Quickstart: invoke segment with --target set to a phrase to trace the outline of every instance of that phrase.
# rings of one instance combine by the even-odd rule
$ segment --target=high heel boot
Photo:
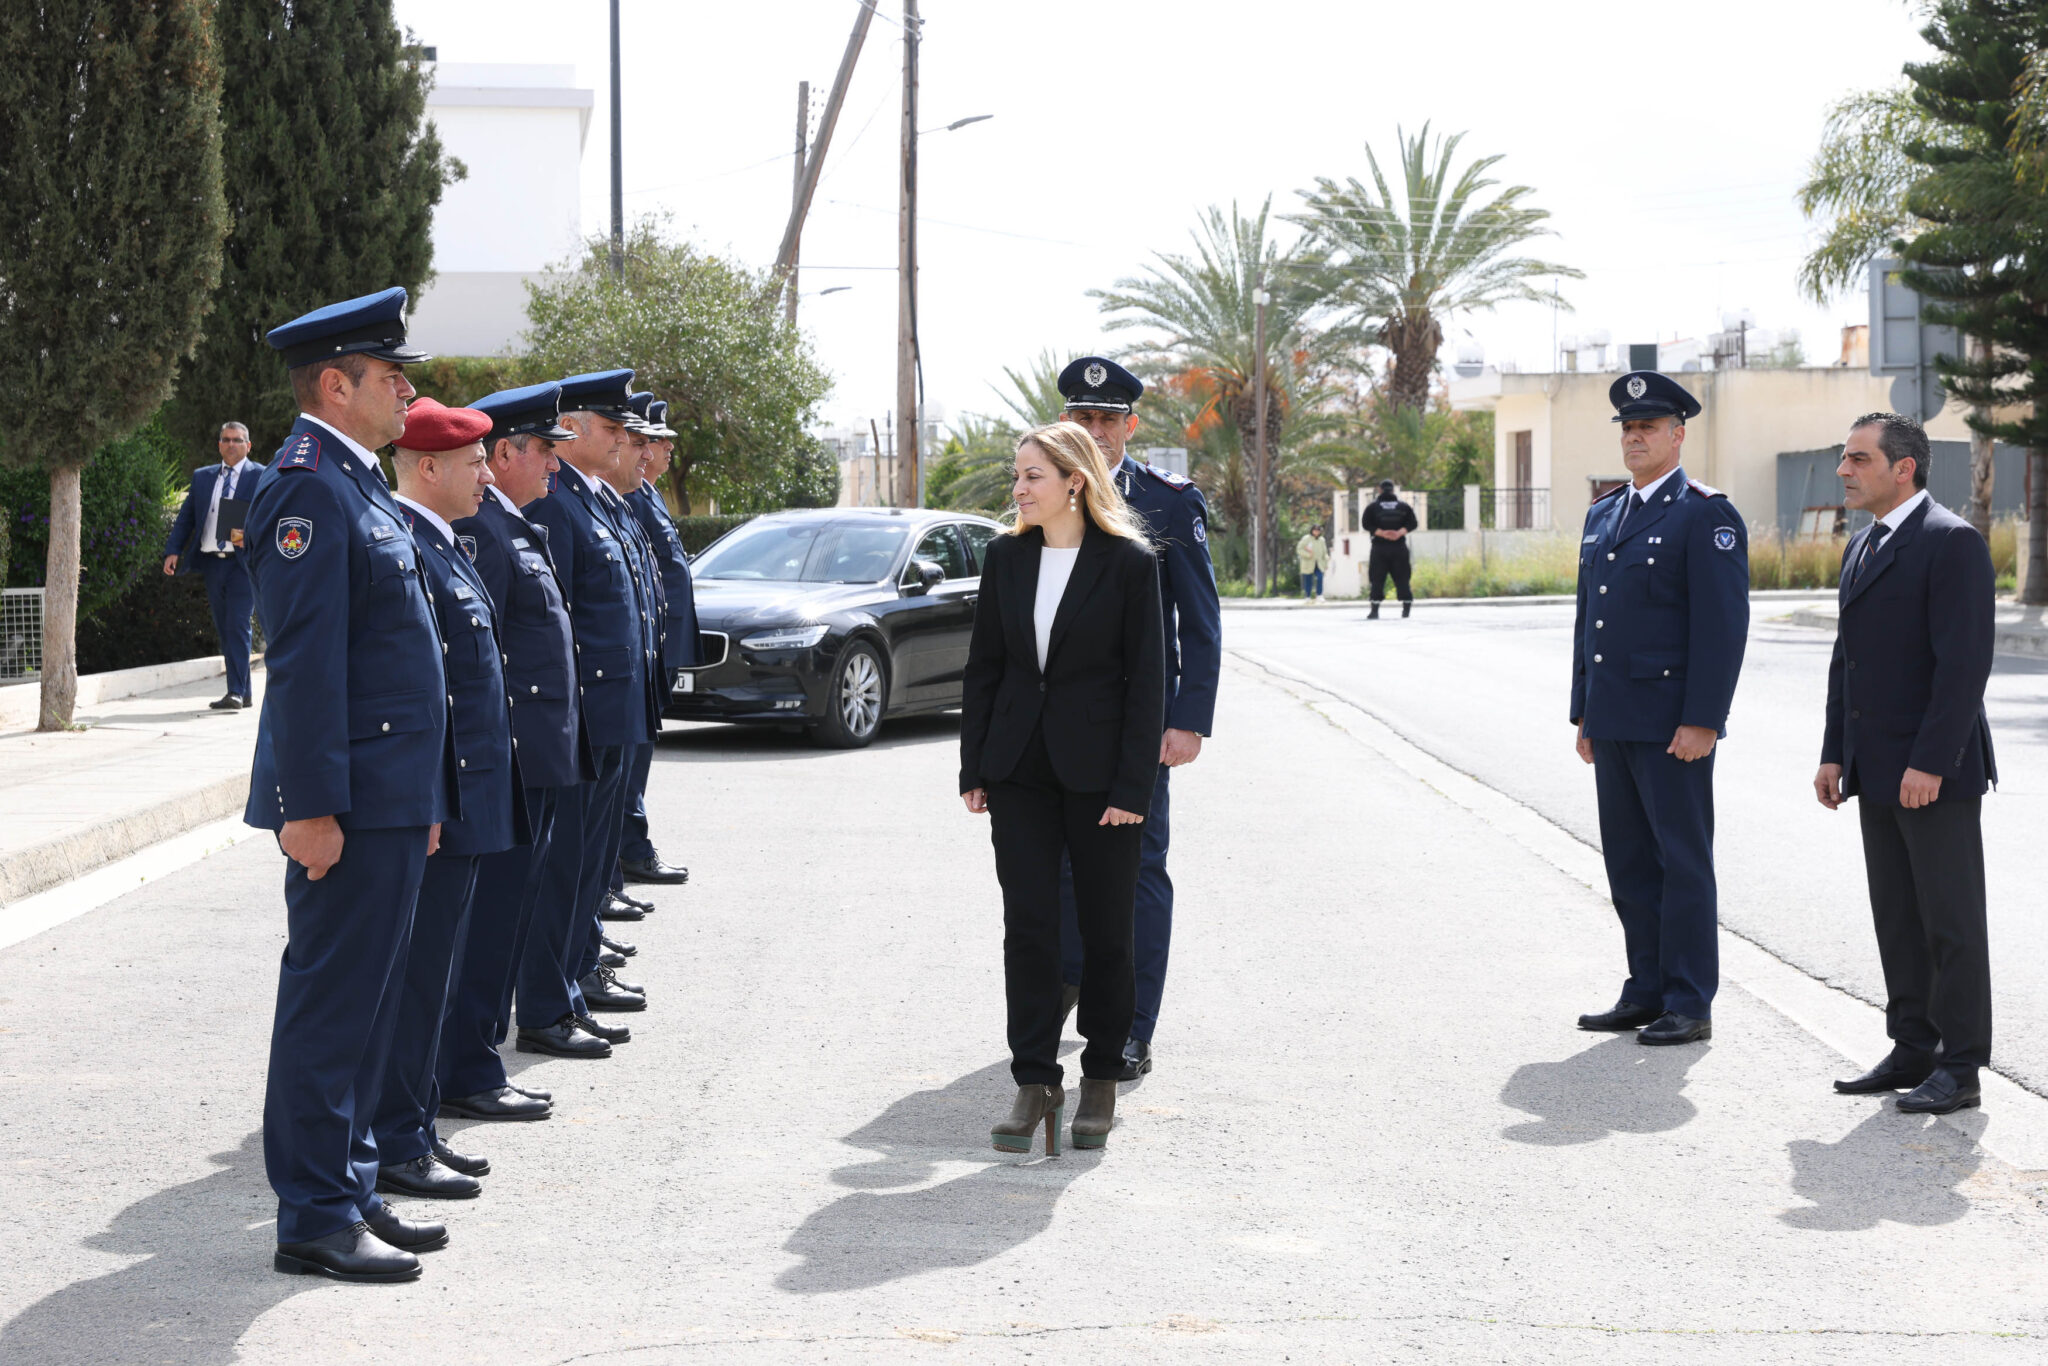
[[[1103,1149],[1113,1124],[1117,1085],[1116,1081],[1085,1078],[1080,1082],[1080,1099],[1071,1133],[1072,1144],[1077,1149]]]
[[[1065,1094],[1061,1085],[1021,1085],[1008,1118],[992,1127],[992,1140],[996,1151],[1030,1152],[1034,1133],[1042,1121],[1046,1129],[1046,1156],[1058,1156],[1060,1126],[1064,1110]]]

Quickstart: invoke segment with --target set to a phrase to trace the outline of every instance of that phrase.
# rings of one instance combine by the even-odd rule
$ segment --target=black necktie
[[[1631,489],[1625,498],[1620,519],[1617,525],[1617,534],[1624,528],[1631,514],[1641,506],[1641,497],[1638,491]]]
[[[1892,529],[1888,524],[1879,521],[1868,539],[1851,579],[1852,584],[1858,581],[1883,541],[1887,538]]]

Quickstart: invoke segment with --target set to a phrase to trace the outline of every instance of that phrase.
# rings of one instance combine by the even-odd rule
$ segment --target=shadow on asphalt
[[[832,749],[819,745],[802,732],[774,726],[709,723],[670,723],[657,746],[656,762],[706,758],[736,761],[768,759],[778,760],[808,754],[823,758],[857,752]],[[936,744],[957,744],[960,718],[956,711],[886,721],[868,749],[881,750]]]
[[[268,1197],[260,1130],[247,1136],[237,1150],[213,1156],[223,1168],[199,1179],[154,1193],[119,1212],[106,1230],[86,1238],[84,1247],[134,1260],[127,1266],[94,1279],[75,1282],[34,1303],[0,1329],[0,1360],[54,1366],[115,1361],[146,1361],[178,1366],[225,1366],[236,1358],[236,1345],[257,1318],[295,1294],[328,1282],[277,1274],[268,1267],[276,1229],[268,1222],[255,1231],[245,1227],[245,1212]]]
[[[1033,1156],[1001,1157],[988,1146],[987,1127],[1004,1114],[1014,1093],[1007,1058],[939,1088],[915,1092],[896,1101],[874,1119],[844,1138],[846,1143],[881,1155],[834,1171],[833,1181],[856,1190],[808,1217],[784,1246],[805,1260],[778,1276],[777,1287],[805,1295],[860,1290],[932,1271],[963,1268],[987,1262],[1045,1232],[1059,1198],[1073,1181],[1098,1166],[1106,1154],[1066,1149],[1055,1159],[1044,1158],[1042,1130]],[[946,1163],[986,1162],[980,1170],[934,1185],[924,1186]],[[1075,1095],[1070,1078],[1068,1121]],[[1073,1052],[1081,1045],[1068,1041],[1062,1052]]]
[[[1525,1064],[1513,1072],[1501,1094],[1502,1103],[1535,1116],[1537,1120],[1508,1126],[1502,1136],[1518,1142],[1554,1146],[1595,1142],[1617,1133],[1651,1133],[1677,1129],[1695,1117],[1698,1109],[1683,1094],[1690,1068],[1704,1057],[1711,1045],[1648,1047],[1638,1045],[1632,1032],[1610,1037],[1563,1061]]]
[[[1811,1203],[1784,1211],[1778,1217],[1792,1227],[1814,1231],[1845,1232],[1870,1229],[1885,1221],[1912,1226],[1932,1226],[1959,1219],[1971,1209],[1968,1197],[1955,1188],[1977,1171],[1982,1155],[1974,1140],[1984,1127],[1981,1112],[1966,1117],[1968,1133],[1930,1117],[1900,1113],[1887,1097],[1884,1104],[1838,1141],[1795,1140],[1787,1144],[1794,1194]]]

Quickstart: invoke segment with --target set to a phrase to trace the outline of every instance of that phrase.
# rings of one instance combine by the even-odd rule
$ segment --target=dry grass
[[[1576,591],[1578,541],[1562,536],[1520,544],[1512,555],[1506,556],[1491,547],[1483,562],[1476,550],[1447,560],[1420,555],[1415,558],[1411,583],[1417,598],[1461,598],[1572,594]]]

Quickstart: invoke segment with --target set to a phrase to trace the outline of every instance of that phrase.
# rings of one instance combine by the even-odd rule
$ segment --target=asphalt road
[[[1432,754],[1530,806],[1598,848],[1599,830],[1591,771],[1575,756],[1570,718],[1571,606],[1436,607],[1423,602],[1412,618],[1367,621],[1363,610],[1346,606],[1292,611],[1236,611],[1225,617],[1227,646],[1273,659],[1352,699]],[[1716,757],[1717,859],[1723,924],[1804,971],[1875,1005],[1884,1001],[1853,804],[1831,814],[1815,801],[1810,784],[1818,763],[1831,634],[1786,622],[1794,602],[1762,597],[1753,604],[1751,631],[1728,731]],[[2048,1095],[2048,874],[2042,840],[2048,828],[2048,661],[2000,655],[1986,698],[2002,782],[1984,803],[1998,1069]]]
[[[254,839],[0,952],[0,1155],[7,1237],[0,1239],[0,1362],[40,1366],[384,1361],[652,1366],[705,1362],[1483,1362],[1587,1363],[2032,1362],[2048,1351],[2048,1220],[2040,1181],[1980,1149],[1982,1115],[1930,1122],[1827,1090],[1850,1063],[1738,986],[1722,993],[1713,1044],[1660,1051],[1573,1030],[1572,1014],[1612,993],[1613,918],[1596,894],[1295,697],[1232,663],[1214,743],[1175,783],[1179,932],[1153,1076],[1123,1093],[1107,1151],[1022,1160],[990,1151],[987,1126],[1007,1110],[998,907],[986,830],[954,798],[955,734],[945,718],[892,727],[870,751],[826,754],[784,735],[693,728],[664,744],[651,792],[659,844],[695,872],[633,936],[653,1004],[614,1060],[586,1064],[513,1055],[516,1071],[555,1090],[558,1116],[542,1124],[449,1127],[495,1165],[477,1202],[405,1211],[446,1217],[454,1239],[414,1285],[355,1288],[275,1275],[258,1122],[281,917],[279,855]],[[1360,629],[1337,615],[1252,627],[1231,616],[1232,639]],[[1411,642],[1473,629],[1419,617]]]

